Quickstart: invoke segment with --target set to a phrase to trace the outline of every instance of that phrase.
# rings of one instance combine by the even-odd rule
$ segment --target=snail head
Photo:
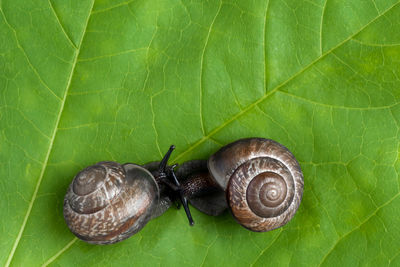
[[[160,181],[170,188],[174,194],[176,199],[180,199],[181,203],[184,208],[186,214],[190,225],[193,226],[194,224],[189,208],[187,199],[183,193],[183,189],[179,182],[177,178],[174,170],[179,164],[175,164],[171,166],[168,166],[168,161],[175,147],[174,145],[171,145],[169,149],[161,161],[158,168],[159,176]],[[179,204],[178,207],[179,209]]]

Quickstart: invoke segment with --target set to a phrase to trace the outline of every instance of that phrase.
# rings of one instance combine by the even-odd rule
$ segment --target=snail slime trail
[[[64,200],[64,218],[71,232],[84,241],[95,244],[111,244],[124,240],[141,230],[148,221],[161,215],[175,202],[179,202],[184,208],[190,225],[194,224],[188,205],[190,203],[199,210],[209,215],[216,216],[222,213],[228,208],[238,223],[251,231],[262,232],[273,230],[286,224],[294,215],[300,204],[303,191],[303,177],[299,164],[291,152],[282,145],[272,140],[261,138],[250,138],[238,140],[221,148],[207,160],[192,160],[184,163],[175,171],[177,164],[171,166],[166,163],[175,147],[172,145],[162,160],[158,162],[152,162],[141,166],[133,163],[120,164],[115,162],[105,161],[88,167],[77,174],[70,185]]]

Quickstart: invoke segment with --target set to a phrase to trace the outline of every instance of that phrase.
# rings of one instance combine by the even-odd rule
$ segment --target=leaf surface
[[[119,1],[95,0],[73,1],[51,0],[45,1],[3,0],[0,4],[0,175],[0,263],[7,266],[68,265],[151,265],[180,266],[250,265],[263,266],[400,265],[399,131],[400,115],[400,0],[180,1]],[[126,241],[110,246],[89,245],[75,238],[66,227],[62,214],[63,199],[68,185],[79,170],[98,161],[134,162],[140,164],[159,159],[172,143],[177,146],[172,161],[180,163],[190,159],[206,158],[222,146],[237,139],[252,136],[271,138],[287,146],[299,160],[305,177],[305,190],[300,208],[293,220],[280,229],[265,233],[253,233],[239,226],[229,213],[213,218],[191,209],[197,226],[189,227],[183,211],[172,208],[162,216],[152,221],[140,232]]]

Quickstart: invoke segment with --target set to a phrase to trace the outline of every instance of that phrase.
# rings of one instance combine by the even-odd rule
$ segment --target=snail
[[[201,167],[191,168],[195,161],[184,163],[178,171],[178,176],[186,177],[189,182],[193,179],[201,179],[195,176],[201,176],[203,180],[211,180],[221,191],[205,197],[190,199],[191,204],[201,211],[210,215],[218,215],[223,212],[223,202],[228,206],[236,221],[244,227],[252,231],[259,232],[269,231],[283,226],[293,217],[301,202],[304,184],[303,177],[299,164],[292,153],[284,146],[270,139],[258,138],[248,138],[236,141],[223,147],[209,158],[207,162]]]
[[[181,194],[180,185],[173,171],[176,166],[167,166],[167,162],[175,146],[171,146],[161,162],[148,164],[143,166],[131,163],[121,164],[109,161],[100,162],[86,168],[77,174],[70,185],[64,199],[63,211],[65,220],[71,232],[84,241],[95,244],[112,244],[123,240],[136,233],[144,227],[150,219],[158,217],[168,209],[175,198],[179,197],[184,207],[191,225],[193,224],[186,198]]]
[[[222,213],[228,208],[238,223],[250,230],[258,232],[270,231],[286,224],[294,215],[300,203],[303,190],[303,176],[299,165],[292,153],[285,147],[272,140],[260,138],[247,138],[238,140],[220,149],[207,160],[193,160],[183,163],[175,173],[176,164],[171,166],[167,165],[168,160],[175,147],[171,146],[161,162],[154,162],[140,166],[132,163],[121,164],[114,162],[100,162],[85,169],[76,175],[69,187],[64,200],[64,218],[71,231],[79,238],[89,243],[98,244],[112,244],[123,240],[138,232],[153,218],[160,216],[178,199],[184,208],[190,225],[194,224],[188,204],[209,215],[216,216]]]

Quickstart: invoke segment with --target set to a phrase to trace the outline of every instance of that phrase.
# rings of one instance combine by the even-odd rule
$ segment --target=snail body
[[[220,149],[207,160],[194,160],[183,163],[175,174],[174,169],[176,165],[168,166],[167,162],[174,147],[173,145],[161,161],[148,164],[142,166],[130,163],[121,165],[115,162],[100,162],[85,169],[76,175],[69,187],[64,200],[64,218],[71,231],[79,238],[89,243],[100,244],[109,244],[121,241],[138,232],[153,218],[160,216],[171,206],[174,201],[180,200],[184,208],[190,224],[194,223],[191,217],[188,202],[201,211],[209,215],[217,216],[229,208],[234,217],[241,225],[250,230],[261,232],[273,230],[286,224],[294,215],[300,203],[303,190],[303,176],[299,165],[292,153],[285,147],[272,140],[260,138],[247,138],[238,140]]]

